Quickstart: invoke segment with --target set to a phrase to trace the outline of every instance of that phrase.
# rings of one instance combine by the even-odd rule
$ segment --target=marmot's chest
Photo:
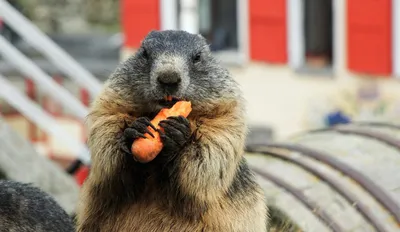
[[[110,219],[110,226],[106,231],[110,231],[129,232],[133,231],[160,232],[174,232],[178,231],[187,232],[191,232],[204,231],[204,224],[201,220],[191,222],[175,216],[168,211],[159,207],[155,204],[143,205],[145,204],[135,204],[125,210],[118,215],[115,215],[117,220]]]
[[[255,230],[249,227],[248,222],[257,216],[250,213],[245,210],[240,210],[232,206],[226,202],[222,202],[216,205],[225,206],[222,208],[210,208],[202,217],[197,220],[188,220],[182,217],[176,216],[168,210],[160,207],[155,203],[147,204],[143,203],[135,204],[127,208],[118,215],[114,215],[115,219],[110,219],[107,228],[103,227],[104,231],[111,231],[128,232],[135,231],[158,232],[197,232],[220,231],[227,231],[236,232],[249,231],[253,232],[261,230]],[[257,223],[255,223],[257,228]]]

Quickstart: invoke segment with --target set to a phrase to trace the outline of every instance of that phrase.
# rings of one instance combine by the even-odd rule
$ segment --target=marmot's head
[[[183,31],[168,30],[166,31],[152,31],[146,36],[136,54],[122,63],[110,80],[111,87],[119,92],[120,95],[129,102],[134,102],[134,111],[144,113],[158,112],[163,107],[168,107],[179,100],[186,100],[191,101],[193,110],[191,114],[203,113],[207,111],[213,110],[224,104],[230,104],[240,98],[240,94],[236,83],[229,74],[227,70],[218,64],[212,55],[208,45],[205,40],[201,35],[193,34]]]

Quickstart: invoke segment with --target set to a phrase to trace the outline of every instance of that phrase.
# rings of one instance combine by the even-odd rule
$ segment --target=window
[[[191,28],[188,30],[196,31],[205,37],[210,45],[211,49],[219,59],[225,63],[236,64],[241,64],[248,60],[248,56],[247,45],[248,41],[246,17],[247,17],[247,1],[229,0],[170,0],[175,2],[177,8],[175,13],[177,17],[176,28],[182,29],[187,28]],[[187,9],[182,9],[184,4]],[[185,21],[181,21],[184,16]],[[181,24],[185,22],[185,26]],[[243,20],[238,20],[239,17]]]
[[[211,44],[211,48],[213,51],[230,50],[238,50],[237,21],[237,2],[230,0],[198,0],[199,29],[200,34],[202,34]]]
[[[333,33],[332,0],[304,0],[304,18],[305,54],[306,66],[317,68],[322,68],[332,65],[333,55],[332,49],[333,45]]]

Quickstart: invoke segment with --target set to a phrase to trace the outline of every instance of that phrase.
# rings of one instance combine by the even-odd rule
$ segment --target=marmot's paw
[[[133,141],[141,137],[142,138],[146,138],[144,134],[148,132],[149,135],[154,137],[153,133],[152,133],[148,130],[148,126],[152,127],[155,130],[157,130],[147,117],[140,117],[135,120],[132,124],[133,125],[127,125],[126,121],[125,124],[125,128],[119,142],[121,143],[121,149],[126,153],[131,154],[131,148]]]
[[[185,117],[179,116],[172,116],[174,117],[169,117],[165,120],[160,121],[159,126],[163,128],[164,132],[160,130],[158,130],[160,134],[160,136],[164,145],[164,148],[170,150],[179,150],[188,140],[190,138],[191,132],[189,120],[188,121]]]

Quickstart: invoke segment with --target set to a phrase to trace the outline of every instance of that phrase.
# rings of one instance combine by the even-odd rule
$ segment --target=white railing
[[[70,148],[73,153],[78,154],[78,157],[83,163],[88,164],[90,163],[89,151],[86,145],[81,142],[77,139],[70,135],[68,131],[64,131],[55,120],[38,105],[23,94],[8,81],[5,77],[0,74],[0,87],[1,85],[0,97],[7,101],[7,102],[22,114],[40,127],[44,131],[52,135],[64,143]]]
[[[75,81],[85,87],[90,92],[92,96],[96,96],[101,89],[102,83],[85,69],[60,47],[50,39],[33,24],[4,0],[0,0],[0,17],[15,31],[26,41],[35,48],[43,53],[44,56],[48,58],[51,62]]]
[[[62,87],[58,84],[48,75],[44,72],[35,64],[23,54],[9,43],[3,36],[0,36],[0,54],[7,60],[20,70],[27,78],[31,78],[42,87],[44,91],[50,95],[65,107],[69,108],[75,116],[79,117],[80,119],[84,119],[88,113],[88,109],[70,93],[66,89]]]

